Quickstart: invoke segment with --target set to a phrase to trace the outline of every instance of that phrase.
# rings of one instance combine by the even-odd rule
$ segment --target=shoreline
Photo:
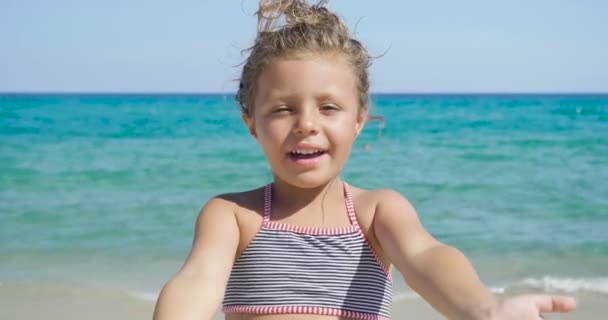
[[[73,320],[85,318],[91,320],[111,319],[116,320],[152,319],[156,296],[143,296],[116,288],[99,288],[83,287],[70,284],[52,283],[39,283],[31,282],[22,284],[0,284],[0,319],[12,319],[31,320],[43,318],[49,320]],[[546,314],[544,319],[574,319],[597,320],[605,319],[605,315],[608,310],[608,295],[602,295],[586,293],[575,293],[578,303],[578,309],[574,313],[566,314]],[[392,319],[440,320],[445,318],[435,311],[423,300],[417,297],[412,296],[394,301]],[[219,312],[214,319],[224,319]]]

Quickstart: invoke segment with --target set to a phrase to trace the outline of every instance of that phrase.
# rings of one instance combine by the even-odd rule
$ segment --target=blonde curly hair
[[[371,64],[371,59],[365,47],[358,40],[351,38],[347,28],[343,21],[326,7],[327,1],[321,1],[313,5],[301,0],[261,0],[256,14],[258,18],[257,35],[254,44],[244,52],[250,52],[243,67],[236,99],[240,105],[242,113],[248,117],[252,116],[256,89],[256,82],[265,67],[275,59],[292,57],[304,53],[335,53],[342,54],[352,69],[358,80],[358,86],[360,108],[366,107],[368,103],[369,85],[369,74],[368,70]],[[276,26],[282,17],[284,21],[283,26]]]

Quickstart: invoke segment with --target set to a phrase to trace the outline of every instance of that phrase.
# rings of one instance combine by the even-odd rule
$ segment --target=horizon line
[[[186,95],[236,95],[236,92],[192,91],[0,91],[0,95],[173,95],[177,96]],[[391,95],[414,96],[453,95],[457,96],[462,95],[608,95],[608,91],[603,92],[583,91],[503,91],[482,91],[478,92],[472,91],[468,92],[464,91],[439,91],[435,92],[431,91],[421,92],[401,92],[380,91],[371,93],[368,95]]]

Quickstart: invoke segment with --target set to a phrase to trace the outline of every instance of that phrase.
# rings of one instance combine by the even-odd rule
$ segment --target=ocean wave
[[[394,293],[393,298],[393,302],[400,302],[412,300],[421,299],[422,297],[414,291],[400,291],[402,292],[398,292]],[[499,287],[493,287],[489,289],[491,290],[490,291],[496,294],[501,294],[505,292],[505,288]]]
[[[527,278],[517,283],[515,286],[520,287],[543,290],[544,291],[559,291],[569,293],[585,292],[603,294],[608,294],[608,277],[590,278],[563,278],[548,276],[540,278]]]
[[[493,286],[489,287],[490,291],[496,294],[502,294],[511,290],[522,289],[529,289],[534,291],[545,292],[579,293],[583,292],[599,294],[608,294],[608,277],[590,278],[563,278],[548,276],[538,278],[528,278],[508,284],[504,286]],[[136,299],[146,301],[156,301],[158,297],[158,293],[154,292],[136,291],[129,291],[128,295]],[[413,300],[422,298],[415,292],[410,290],[395,292],[393,299],[394,302]]]
[[[136,299],[139,300],[155,302],[158,298],[159,293],[153,292],[133,291],[129,291],[128,293],[131,297]]]
[[[608,277],[588,278],[564,278],[548,276],[538,278],[529,278],[509,283],[503,286],[489,286],[490,291],[495,294],[503,294],[510,291],[523,289],[527,291],[539,292],[564,293],[570,294],[581,293],[588,293],[608,295]],[[408,290],[405,291],[395,292],[393,299],[394,303],[422,298],[416,292]]]

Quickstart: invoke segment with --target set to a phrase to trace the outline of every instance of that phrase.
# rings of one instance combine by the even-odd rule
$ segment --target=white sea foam
[[[401,302],[411,300],[420,299],[421,297],[420,295],[413,291],[403,291],[401,292],[395,292],[393,295],[393,301],[396,302]],[[504,293],[506,289],[502,287],[492,287],[490,288],[491,292],[498,294]]]
[[[518,286],[522,286],[545,291],[560,291],[568,293],[583,292],[587,292],[603,294],[608,294],[608,277],[588,278],[563,278],[548,276],[540,278],[527,278],[516,284]]]
[[[491,286],[490,291],[496,294],[501,294],[513,288],[526,288],[543,291],[559,291],[567,293],[589,292],[591,293],[608,294],[608,277],[590,278],[565,278],[547,276],[540,278],[528,278],[502,286]],[[422,298],[416,292],[409,290],[394,293],[393,300],[394,302],[413,300]],[[156,301],[158,297],[158,292],[130,291],[127,293],[134,298],[145,301]]]
[[[489,286],[490,291],[496,294],[502,294],[506,292],[510,289],[525,288],[535,291],[546,292],[553,292],[576,293],[585,292],[599,294],[608,294],[608,277],[588,278],[565,278],[547,276],[540,278],[526,278],[522,280],[509,283],[502,286]],[[401,292],[395,292],[393,301],[397,302],[422,298],[416,292],[412,291],[403,291]]]
[[[501,294],[505,292],[506,290],[506,288],[504,287],[490,287],[490,291],[493,293],[497,294]]]
[[[154,292],[150,292],[132,291],[127,292],[130,296],[139,300],[155,302],[158,298],[159,293]]]

